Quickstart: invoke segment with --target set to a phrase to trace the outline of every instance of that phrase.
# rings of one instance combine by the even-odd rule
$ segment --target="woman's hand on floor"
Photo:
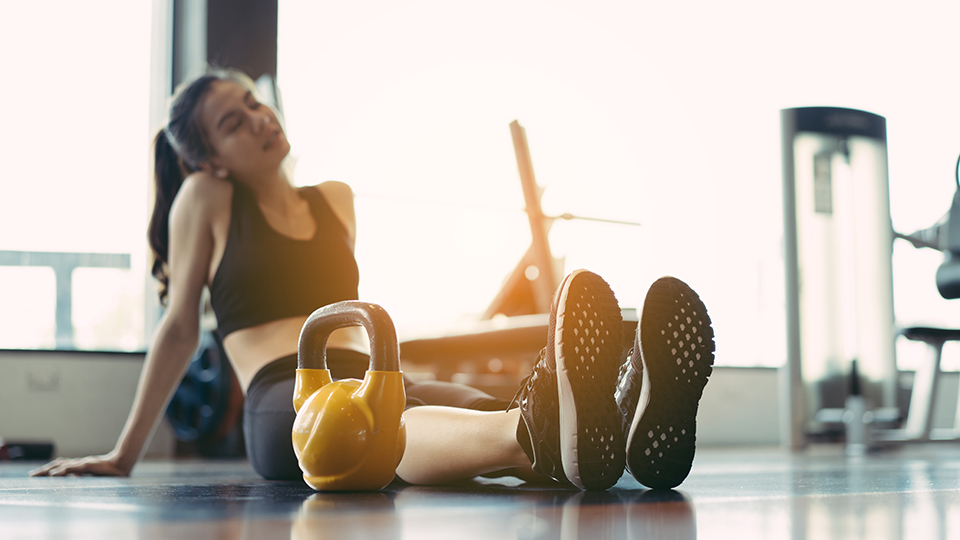
[[[39,468],[30,471],[30,476],[81,476],[85,475],[102,476],[129,476],[130,470],[120,466],[118,458],[112,454],[97,456],[92,456],[81,458],[59,458]]]

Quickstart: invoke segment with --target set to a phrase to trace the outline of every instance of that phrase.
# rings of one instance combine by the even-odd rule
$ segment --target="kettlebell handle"
[[[400,371],[398,339],[393,322],[385,310],[378,305],[359,301],[342,301],[319,308],[310,315],[301,329],[298,346],[298,369],[326,369],[326,344],[331,333],[337,329],[352,326],[362,326],[366,331],[371,348],[370,371]]]

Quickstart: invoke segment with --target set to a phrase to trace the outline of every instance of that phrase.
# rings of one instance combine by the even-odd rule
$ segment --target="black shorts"
[[[244,406],[243,428],[247,455],[256,472],[268,480],[294,480],[303,478],[292,447],[291,434],[296,415],[292,402],[298,356],[294,354],[274,361],[262,368],[254,377],[249,386]],[[436,405],[486,411],[505,411],[509,403],[472,387],[452,383],[440,382],[413,383],[404,377],[404,383],[408,408],[421,405]],[[363,379],[369,365],[369,356],[355,351],[340,349],[327,349],[326,362],[334,380],[349,378]]]

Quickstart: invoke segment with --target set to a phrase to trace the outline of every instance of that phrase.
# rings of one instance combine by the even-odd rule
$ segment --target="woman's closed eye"
[[[245,114],[237,114],[237,120],[231,125],[230,130],[232,132],[238,130],[242,126],[244,122]],[[260,108],[261,104],[257,101],[251,98],[249,102],[245,105],[248,109],[254,111]]]

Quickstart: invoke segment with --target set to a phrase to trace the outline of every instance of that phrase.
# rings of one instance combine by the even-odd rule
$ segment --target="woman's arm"
[[[211,224],[216,211],[217,183],[198,174],[187,178],[171,209],[169,255],[168,265],[170,272],[168,309],[162,318],[144,363],[134,402],[123,430],[113,450],[105,455],[74,459],[58,459],[30,473],[35,476],[53,476],[86,474],[101,475],[128,475],[140,458],[146,443],[158,422],[173,392],[181,380],[198,344],[199,335],[200,297],[209,269],[213,242]]]

